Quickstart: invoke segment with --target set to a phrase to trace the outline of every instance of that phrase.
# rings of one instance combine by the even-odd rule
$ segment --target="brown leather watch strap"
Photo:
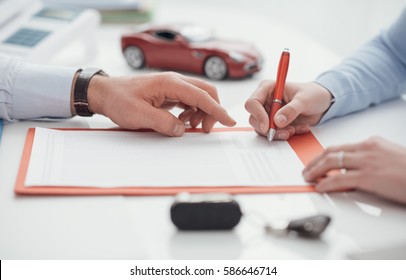
[[[99,75],[108,76],[104,71],[98,68],[86,68],[80,71],[79,75],[75,83],[74,92],[74,106],[76,114],[80,116],[86,116],[84,117],[92,116],[94,113],[90,110],[88,102],[88,89],[90,81],[94,75]]]

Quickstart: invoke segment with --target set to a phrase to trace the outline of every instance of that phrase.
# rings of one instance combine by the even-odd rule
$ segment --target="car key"
[[[269,224],[265,226],[266,232],[279,235],[283,234],[287,234],[292,232],[302,237],[311,238],[318,238],[328,225],[332,219],[328,216],[324,215],[316,215],[314,216],[308,217],[300,219],[293,220],[288,223],[280,224],[276,223],[272,225]]]

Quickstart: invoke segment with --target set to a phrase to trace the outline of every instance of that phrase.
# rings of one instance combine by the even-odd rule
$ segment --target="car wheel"
[[[132,67],[136,69],[139,69],[143,67],[144,65],[145,59],[143,51],[139,48],[135,46],[128,46],[124,51],[124,55],[126,59],[128,64]]]
[[[227,74],[227,66],[224,60],[221,58],[217,56],[213,56],[209,58],[208,58],[205,63],[204,68],[205,75],[209,78],[213,80],[221,80],[225,78]]]

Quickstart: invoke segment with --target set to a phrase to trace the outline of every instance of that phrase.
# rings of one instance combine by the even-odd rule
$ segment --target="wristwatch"
[[[83,70],[78,70],[80,71],[75,84],[74,91],[74,108],[77,115],[87,117],[92,116],[94,113],[90,110],[88,102],[88,89],[90,81],[94,75],[108,76],[104,71],[98,68],[86,68]]]

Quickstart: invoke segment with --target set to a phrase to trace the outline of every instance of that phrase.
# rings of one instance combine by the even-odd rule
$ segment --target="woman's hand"
[[[406,203],[406,148],[390,142],[380,137],[374,137],[360,143],[345,145],[327,148],[324,152],[309,163],[303,171],[303,175],[306,181],[315,183],[317,191],[324,192],[353,188],[370,192],[397,202]],[[327,175],[329,171],[341,169],[345,169],[344,173],[339,172]]]
[[[286,140],[295,134],[300,134],[308,132],[312,126],[318,123],[323,115],[331,105],[332,96],[328,90],[316,83],[311,82],[307,83],[286,83],[284,91],[284,101],[285,105],[276,113],[274,121],[278,128],[275,135],[275,139],[279,139]],[[258,87],[252,95],[246,102],[245,107],[250,114],[249,122],[255,129],[258,134],[265,136],[269,129],[269,114],[276,81],[266,80],[261,82]]]

